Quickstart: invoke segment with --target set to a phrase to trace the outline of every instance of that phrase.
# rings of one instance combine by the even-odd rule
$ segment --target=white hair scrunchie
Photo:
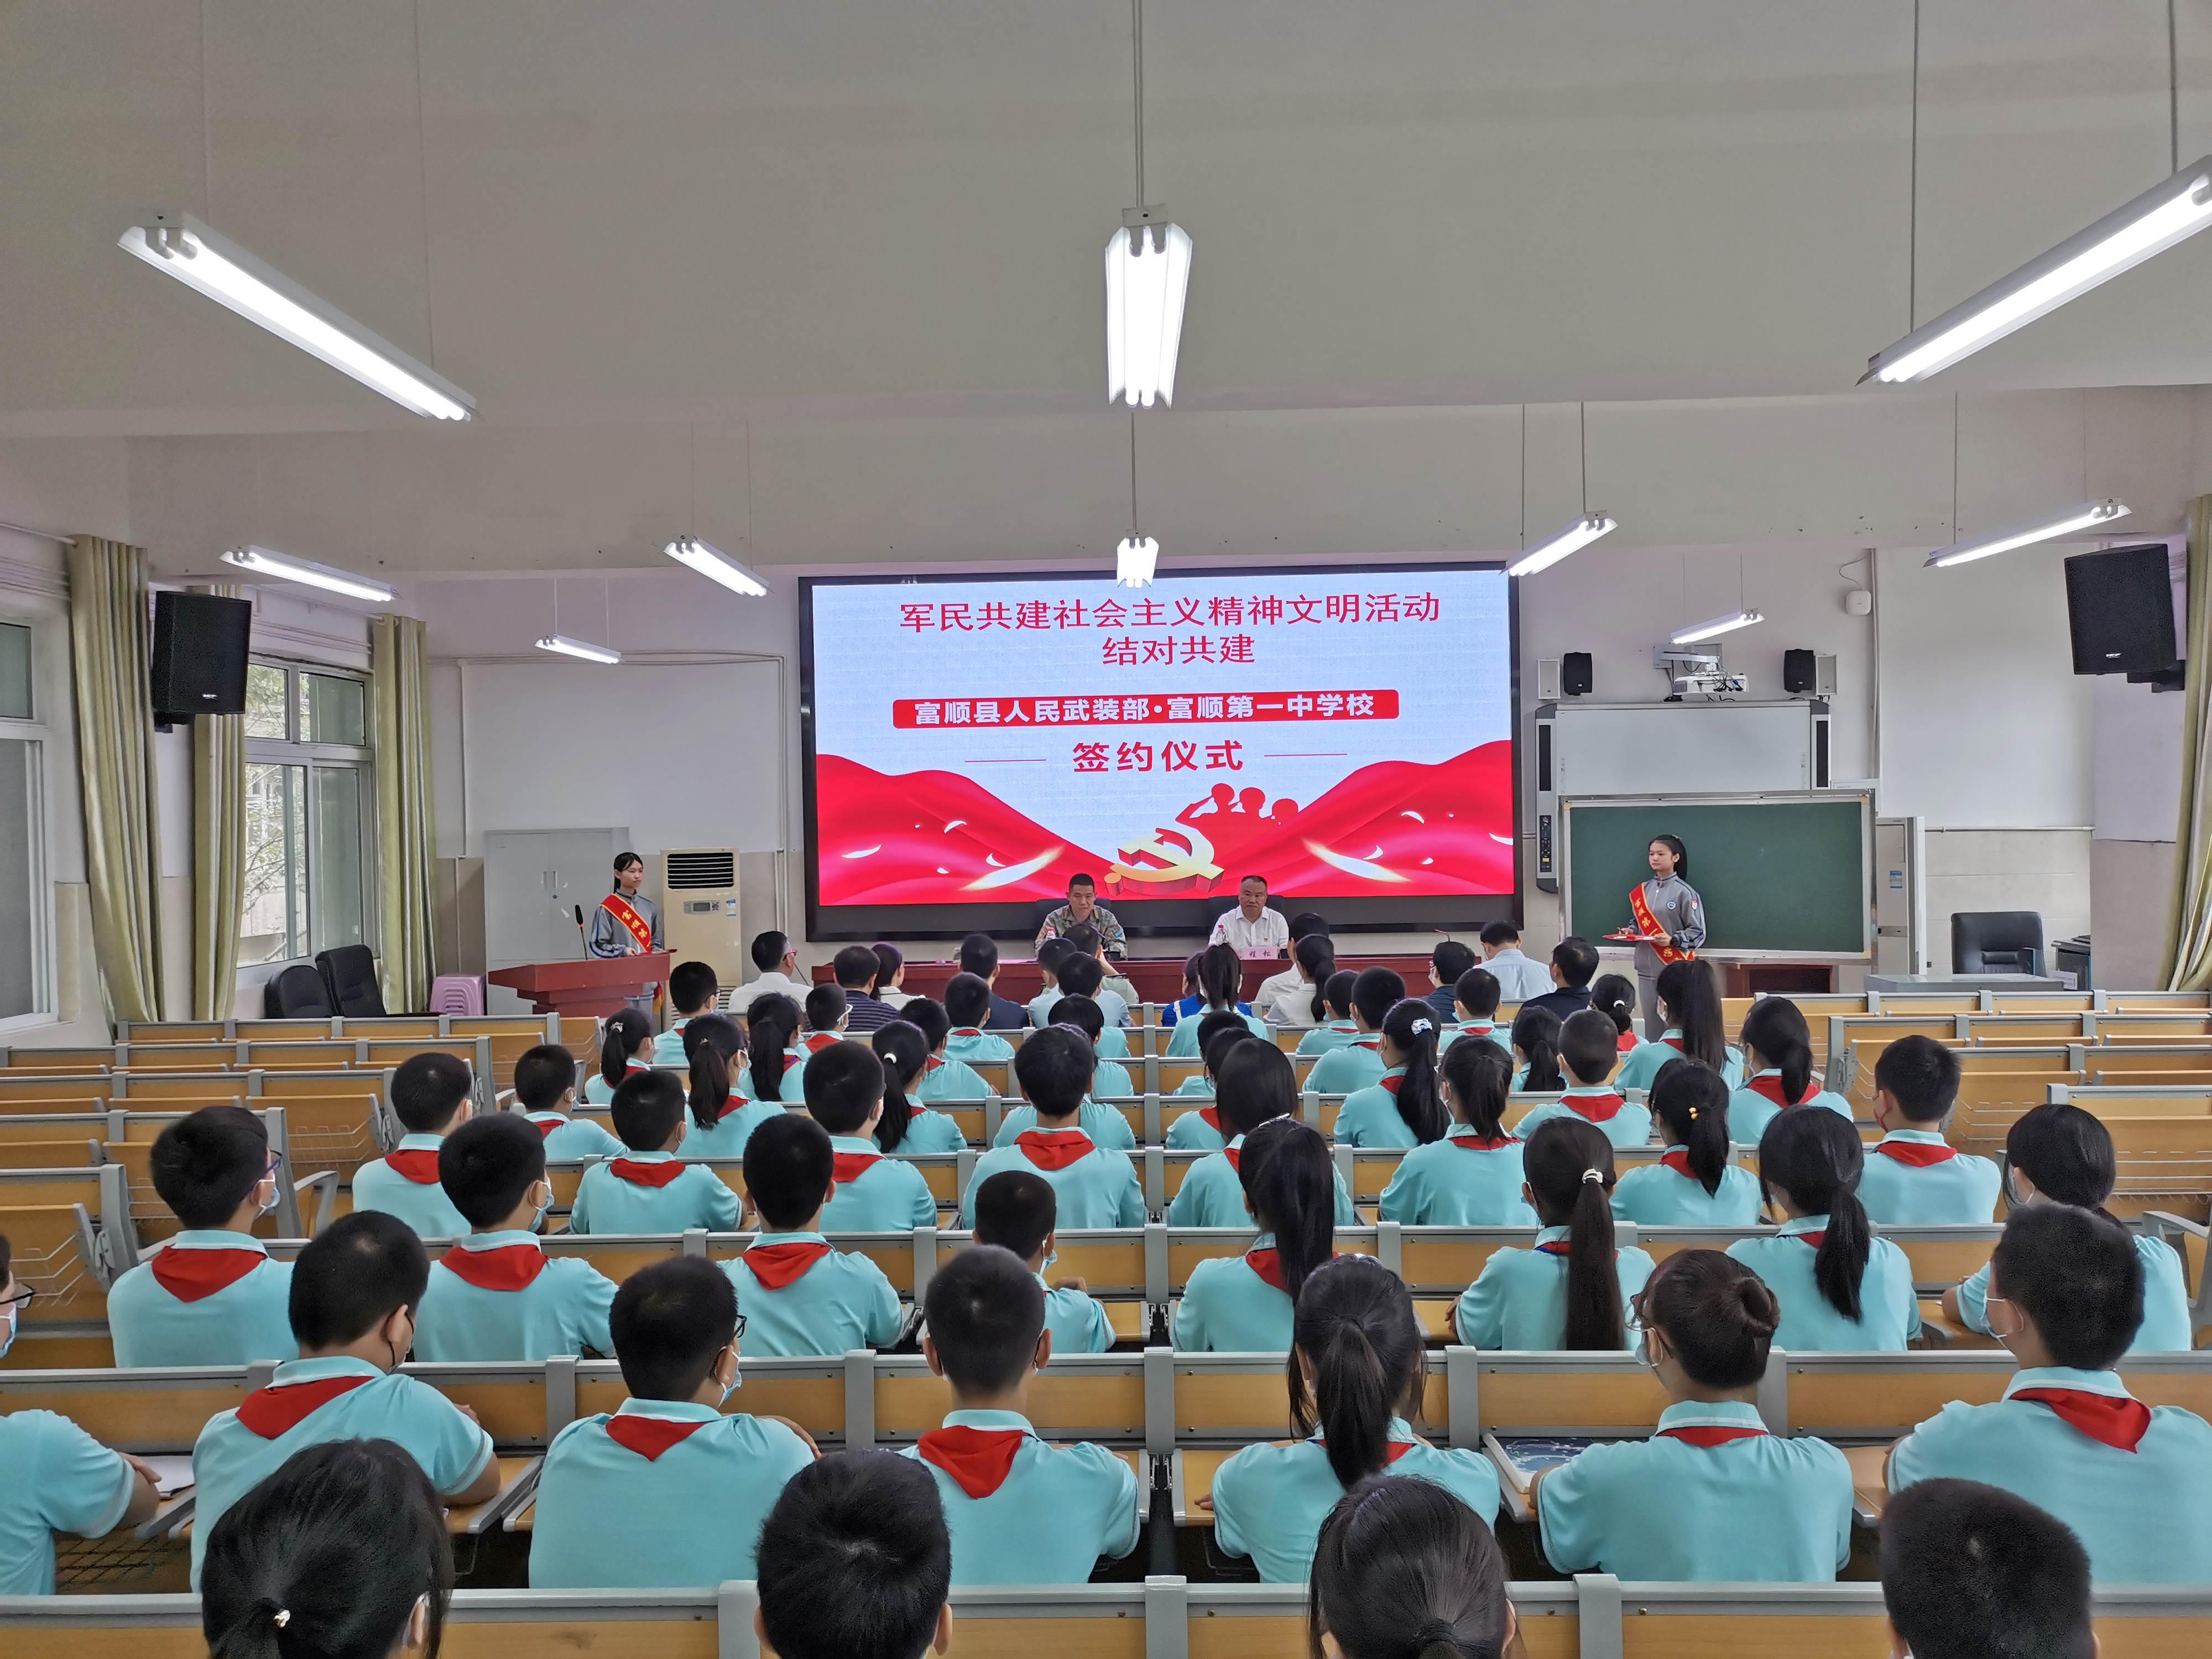
[[[1604,1178],[1603,1173],[1599,1169],[1590,1168],[1583,1171],[1581,1179],[1585,1184],[1593,1182],[1602,1184]]]

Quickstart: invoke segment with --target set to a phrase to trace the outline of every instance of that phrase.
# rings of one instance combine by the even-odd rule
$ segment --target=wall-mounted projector
[[[1723,672],[1719,649],[1660,645],[1653,648],[1654,666],[1668,678],[1671,702],[1695,696],[1716,698],[1744,695],[1748,688],[1747,676]]]

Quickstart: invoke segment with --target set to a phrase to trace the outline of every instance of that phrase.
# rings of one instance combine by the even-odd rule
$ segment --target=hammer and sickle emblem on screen
[[[1211,881],[1223,875],[1223,868],[1213,862],[1212,841],[1196,828],[1184,825],[1171,830],[1164,829],[1119,846],[1121,860],[1109,869],[1109,877],[1139,882],[1158,883],[1192,878]],[[1160,860],[1159,866],[1133,866],[1127,861],[1140,855]],[[1167,838],[1171,836],[1188,842],[1188,849],[1172,845]]]

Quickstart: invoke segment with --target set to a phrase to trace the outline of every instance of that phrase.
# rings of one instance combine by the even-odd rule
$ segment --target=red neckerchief
[[[833,1156],[833,1178],[836,1184],[842,1185],[854,1182],[881,1160],[880,1155],[868,1152],[835,1152]]]
[[[1380,1085],[1386,1092],[1394,1097],[1399,1094],[1404,1078],[1401,1076],[1386,1076],[1379,1080]]]
[[[1662,1153],[1660,1162],[1663,1166],[1688,1179],[1698,1179],[1689,1165],[1686,1148],[1674,1146]]]
[[[647,1163],[618,1156],[610,1161],[609,1167],[616,1177],[633,1185],[664,1189],[681,1176],[688,1166],[680,1161],[672,1159],[665,1162]]]
[[[931,1073],[943,1067],[946,1062],[943,1058],[933,1056],[925,1059],[924,1075]]]
[[[1217,1133],[1225,1133],[1222,1127],[1218,1107],[1210,1106],[1200,1109],[1199,1115],[1203,1121]]]
[[[180,1301],[195,1304],[237,1282],[269,1258],[261,1251],[240,1248],[197,1249],[172,1247],[154,1254],[149,1262],[153,1277],[161,1287]]]
[[[1446,1137],[1463,1150],[1483,1152],[1500,1149],[1515,1144],[1516,1137],[1506,1133],[1489,1137],[1483,1137],[1452,1135]]]
[[[1678,1035],[1662,1036],[1659,1040],[1660,1043],[1673,1048],[1678,1052],[1685,1052],[1683,1038]]]
[[[1622,1054],[1629,1053],[1638,1046],[1638,1042],[1632,1030],[1620,1032],[1617,1041],[1617,1052]]]
[[[1051,1133],[1032,1129],[1018,1134],[1015,1143],[1027,1159],[1040,1170],[1053,1173],[1064,1169],[1095,1151],[1095,1144],[1081,1131]]]
[[[323,1405],[374,1379],[358,1376],[341,1376],[308,1382],[265,1388],[246,1395],[235,1410],[236,1420],[248,1431],[266,1440],[273,1440],[293,1428]]]
[[[1251,1270],[1266,1283],[1287,1294],[1287,1286],[1281,1267],[1279,1251],[1273,1247],[1249,1250],[1243,1259]]]
[[[434,1149],[413,1148],[396,1150],[386,1154],[385,1159],[386,1164],[410,1182],[420,1185],[438,1185],[438,1151]]]
[[[1825,1242],[1825,1230],[1821,1231],[1801,1232],[1789,1236],[1798,1239],[1814,1249],[1818,1249]]]
[[[2151,1409],[2130,1397],[2113,1397],[2083,1390],[2058,1388],[2037,1388],[2014,1391],[2007,1397],[2044,1405],[2078,1431],[2108,1446],[2133,1454],[2138,1450],[2139,1443],[2151,1425]]]
[[[548,1262],[541,1249],[534,1244],[519,1243],[478,1251],[453,1248],[439,1259],[444,1267],[465,1283],[485,1291],[512,1291],[526,1288],[544,1272]]]
[[[1626,1103],[1624,1097],[1616,1093],[1608,1092],[1601,1095],[1563,1095],[1561,1103],[1579,1116],[1595,1124],[1609,1121],[1618,1115]]]
[[[806,1035],[802,1041],[802,1046],[805,1048],[810,1054],[819,1053],[827,1047],[842,1039],[838,1034],[832,1032],[813,1032]]]
[[[1872,1150],[1899,1163],[1911,1167],[1925,1168],[1954,1158],[1958,1154],[1950,1146],[1916,1142],[1895,1142],[1885,1140],[1877,1144]]]
[[[1737,1425],[1696,1425],[1662,1429],[1657,1431],[1660,1437],[1675,1438],[1702,1448],[1710,1448],[1742,1439],[1765,1437],[1770,1432],[1764,1428]]]
[[[610,1417],[605,1425],[609,1437],[617,1443],[651,1462],[708,1425],[705,1420],[678,1420],[618,1413]]]
[[[726,1103],[723,1109],[716,1114],[716,1120],[718,1123],[733,1115],[744,1109],[749,1103],[741,1098],[732,1096]]]
[[[953,1425],[926,1432],[920,1437],[917,1449],[921,1459],[946,1472],[971,1499],[991,1496],[1004,1484],[1023,1442],[1030,1437],[1027,1431],[1014,1429],[995,1430]]]
[[[773,1243],[757,1243],[746,1250],[740,1259],[764,1287],[774,1291],[789,1287],[832,1249],[825,1242],[798,1240]]]
[[[1241,1148],[1224,1146],[1224,1153],[1233,1172],[1241,1172]]]
[[[1387,1442],[1384,1457],[1385,1466],[1393,1465],[1413,1449],[1413,1442]],[[1317,1434],[1311,1437],[1310,1443],[1326,1449],[1326,1440],[1324,1436]]]
[[[1753,1091],[1768,1099],[1778,1107],[1788,1108],[1801,1104],[1818,1091],[1809,1078],[1805,1092],[1796,1102],[1785,1098],[1782,1077],[1778,1074],[1754,1076],[1746,1085]]]
[[[534,1123],[540,1132],[542,1138],[548,1138],[557,1128],[563,1126],[568,1120],[558,1115],[552,1115],[543,1118],[532,1117],[527,1120]]]
[[[1365,1048],[1373,1051],[1379,1049],[1380,1032],[1357,1035],[1352,1046]]]
[[[981,1039],[985,1034],[981,1027],[953,1028],[949,1034],[950,1037]]]

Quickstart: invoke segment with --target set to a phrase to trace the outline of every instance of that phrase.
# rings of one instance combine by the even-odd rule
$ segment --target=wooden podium
[[[489,981],[512,989],[531,1003],[533,1012],[605,1018],[638,998],[648,996],[668,979],[673,953],[662,951],[610,958],[586,958],[525,965],[489,972]]]

